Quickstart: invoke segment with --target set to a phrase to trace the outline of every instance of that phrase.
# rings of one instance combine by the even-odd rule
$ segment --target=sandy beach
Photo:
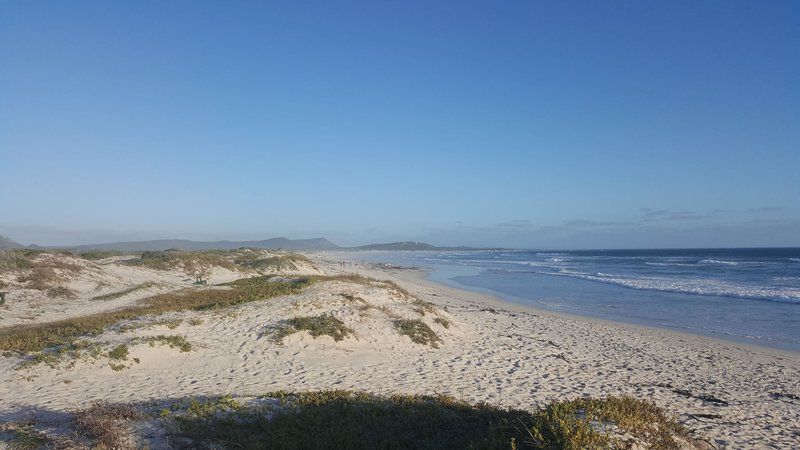
[[[330,276],[293,294],[206,311],[176,311],[119,324],[87,339],[105,352],[125,344],[126,357],[117,361],[99,355],[27,364],[29,358],[7,352],[0,360],[0,421],[12,422],[37,417],[41,428],[55,433],[67,426],[68,414],[96,400],[127,402],[214,395],[248,398],[279,390],[349,389],[382,394],[448,394],[461,399],[529,410],[554,400],[627,394],[652,400],[673,415],[697,437],[718,448],[800,447],[800,354],[754,347],[693,335],[552,313],[507,303],[489,296],[459,290],[427,281],[425,272],[413,269],[393,269],[362,263],[343,265],[330,255],[308,254],[310,262],[300,262],[293,268],[273,271],[281,276],[320,275]],[[194,288],[184,272],[121,265],[115,258],[89,262],[61,255],[64,262],[83,266],[76,274],[64,277],[75,298],[54,300],[37,291],[19,287],[9,275],[3,279],[19,289],[0,310],[0,330],[124,308],[152,295]],[[352,332],[341,340],[295,331],[276,341],[271,334],[291,317],[330,314]],[[437,336],[433,345],[422,345],[395,331],[392,321],[420,319]],[[214,267],[209,273],[209,286],[255,275],[251,272]],[[163,446],[163,432],[154,426],[138,435],[137,445]],[[334,276],[353,273],[399,285],[351,282]],[[152,282],[146,288],[106,301],[91,298]],[[191,345],[190,352],[159,339],[164,336],[179,336]]]

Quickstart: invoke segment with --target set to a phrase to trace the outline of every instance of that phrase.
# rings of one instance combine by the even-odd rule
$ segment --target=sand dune
[[[528,409],[559,399],[627,394],[651,399],[715,446],[736,448],[757,446],[800,447],[800,400],[800,354],[757,348],[695,336],[554,314],[506,304],[486,296],[456,290],[426,281],[424,272],[357,265],[347,266],[312,255],[315,264],[281,273],[286,280],[305,274],[341,275],[352,272],[396,284],[353,278],[324,277],[296,294],[206,311],[175,311],[159,317],[145,317],[86,339],[85,347],[56,360],[25,365],[26,357],[11,355],[0,359],[0,418],[9,421],[25,419],[35,412],[63,412],[85,407],[93,400],[124,402],[203,395],[250,397],[276,390],[355,389],[377,393],[448,394],[471,401]],[[50,321],[130,305],[155,292],[191,288],[192,278],[179,271],[160,271],[120,265],[113,260],[84,264],[86,269],[66,282],[77,298],[50,301],[39,292],[24,290],[3,309],[0,327]],[[340,340],[286,325],[294,318],[327,317],[344,332]],[[398,323],[424,324],[434,339],[415,343]],[[229,281],[254,274],[214,267],[209,282]],[[119,291],[148,282],[154,285],[110,301],[91,300],[95,296]],[[137,443],[157,447],[164,444],[157,433]],[[108,353],[124,345],[127,352],[124,358],[112,359]],[[51,427],[65,426],[55,418]]]

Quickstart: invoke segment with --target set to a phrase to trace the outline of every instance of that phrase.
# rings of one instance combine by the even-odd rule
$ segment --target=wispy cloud
[[[535,227],[535,224],[529,220],[524,219],[520,220],[514,220],[500,223],[496,225],[497,228],[518,229],[530,229]]]
[[[784,206],[763,206],[765,207],[753,208],[752,208],[747,211],[751,212],[762,213],[777,212],[785,210],[787,208]]]
[[[664,209],[641,208],[640,211],[642,214],[642,220],[650,222],[655,221],[687,221],[700,220],[709,218],[713,214],[707,213],[698,213],[690,211],[675,211]]]

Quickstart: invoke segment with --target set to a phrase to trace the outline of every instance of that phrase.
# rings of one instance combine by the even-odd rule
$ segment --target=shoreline
[[[126,322],[84,338],[87,347],[63,354],[65,359],[26,365],[32,358],[11,354],[0,361],[0,419],[20,420],[30,416],[69,417],[69,412],[98,400],[130,403],[229,395],[235,398],[253,398],[274,391],[356,390],[381,395],[450,395],[464,401],[532,411],[556,401],[626,396],[652,401],[696,434],[720,447],[800,447],[800,355],[701,336],[571,315],[508,302],[485,294],[462,290],[429,280],[423,270],[381,268],[370,264],[342,265],[338,259],[309,254],[309,264],[279,276],[282,284],[311,274],[324,277],[300,290],[217,309],[182,309]],[[120,303],[93,300],[96,277],[102,274],[112,284],[103,288],[111,292],[125,288],[116,275],[128,280],[149,276],[173,281],[169,291],[203,293],[211,288],[189,287],[177,270],[152,271],[119,264],[111,258],[70,282],[80,297],[59,303],[45,297],[13,303],[10,311],[42,308],[40,315],[25,324],[50,323],[66,315],[74,317],[136,304],[139,292]],[[343,339],[296,330],[277,340],[272,333],[294,319],[334,316],[349,332]],[[428,329],[433,338],[422,342],[398,329],[397,322],[414,322]],[[256,274],[218,268],[211,275],[211,284]],[[170,337],[192,345],[186,350],[168,345]],[[382,283],[346,276],[354,273],[395,283]],[[120,345],[130,352],[120,359],[110,359]]]
[[[508,309],[519,308],[520,311],[529,311],[544,315],[550,314],[564,319],[594,321],[631,328],[635,330],[678,335],[687,338],[707,339],[720,344],[739,346],[749,350],[776,353],[780,355],[800,357],[800,350],[796,350],[773,347],[731,339],[727,339],[708,334],[695,333],[690,331],[683,331],[672,328],[609,319],[561,311],[556,311],[542,307],[513,302],[493,293],[483,292],[478,292],[465,288],[450,285],[429,278],[431,270],[417,268],[413,269],[402,269],[410,272],[416,270],[419,274],[419,281],[425,283],[450,289],[457,295],[472,294],[482,297],[480,301],[489,302]]]
[[[378,263],[356,258],[341,259],[346,253],[326,252],[325,255],[335,256],[341,260],[358,262],[361,269],[376,270],[382,273],[388,273],[402,280],[404,274],[417,274],[406,278],[411,280],[450,290],[454,296],[473,297],[478,301],[495,304],[496,306],[523,312],[532,312],[572,320],[583,320],[589,322],[597,322],[614,326],[653,333],[679,336],[691,340],[695,339],[712,341],[719,345],[727,345],[737,347],[744,350],[773,353],[778,356],[795,357],[800,357],[800,350],[775,347],[734,339],[728,339],[715,335],[682,330],[670,327],[644,324],[631,321],[616,320],[570,312],[554,310],[531,304],[527,304],[506,299],[501,294],[486,288],[476,288],[455,286],[429,278],[435,270],[418,267],[398,268],[387,269],[378,267]],[[325,262],[326,258],[314,259],[318,262]],[[356,268],[349,265],[350,269]],[[480,289],[486,292],[476,290]]]

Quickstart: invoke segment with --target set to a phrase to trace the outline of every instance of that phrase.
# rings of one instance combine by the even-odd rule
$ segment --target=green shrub
[[[474,406],[447,396],[423,396],[401,395],[382,397],[364,393],[347,391],[324,391],[295,394],[282,392],[269,393],[263,397],[279,399],[281,405],[274,414],[265,414],[257,408],[244,410],[240,407],[232,414],[209,413],[203,408],[204,414],[175,415],[174,439],[190,439],[190,447],[207,448],[218,446],[225,448],[282,449],[374,449],[378,448],[465,449],[470,448],[509,449],[512,439],[524,439],[525,433],[519,422],[529,417],[525,412],[496,408],[485,405]]]
[[[288,320],[275,331],[274,337],[277,341],[281,341],[285,337],[299,331],[308,331],[312,337],[317,337],[325,335],[332,337],[336,341],[340,341],[355,331],[345,326],[342,321],[328,314],[322,314],[317,316],[310,316],[296,317]]]
[[[88,251],[80,253],[79,256],[82,258],[93,261],[107,258],[115,256],[120,256],[124,254],[124,253],[117,251],[111,251],[95,250],[93,251]]]
[[[627,396],[600,399],[580,398],[572,401],[554,402],[533,415],[530,435],[533,444],[539,448],[557,448],[572,449],[595,448],[629,448],[622,437],[627,434],[644,443],[644,448],[679,448],[675,438],[692,441],[688,431],[653,403]],[[604,432],[611,425],[618,427],[618,432],[612,434]]]
[[[129,354],[129,350],[127,344],[121,344],[116,347],[112,350],[108,352],[108,358],[116,360],[126,360]]]
[[[121,309],[45,323],[29,324],[0,328],[0,350],[13,350],[21,352],[41,351],[46,348],[62,345],[84,335],[96,335],[102,333],[105,329],[122,320],[129,320],[148,315],[158,315],[170,312],[193,310],[204,310],[229,307],[249,302],[298,293],[312,281],[306,278],[287,281],[272,281],[269,276],[265,276],[238,280],[224,285],[231,289],[214,288],[199,290],[189,290],[155,295],[142,300],[138,304]]]
[[[438,344],[442,341],[439,337],[426,323],[419,319],[398,319],[393,321],[393,324],[395,328],[400,334],[408,336],[414,343],[425,345],[429,345],[434,348],[438,348]]]
[[[116,299],[140,290],[148,289],[157,285],[156,283],[152,282],[146,282],[120,291],[92,297],[92,300],[97,300],[106,301]]]
[[[160,344],[167,345],[171,348],[178,348],[182,352],[188,352],[192,350],[192,345],[184,336],[178,335],[172,335],[168,336],[162,335],[153,336],[142,338],[141,340],[148,343],[153,347],[156,343]]]

